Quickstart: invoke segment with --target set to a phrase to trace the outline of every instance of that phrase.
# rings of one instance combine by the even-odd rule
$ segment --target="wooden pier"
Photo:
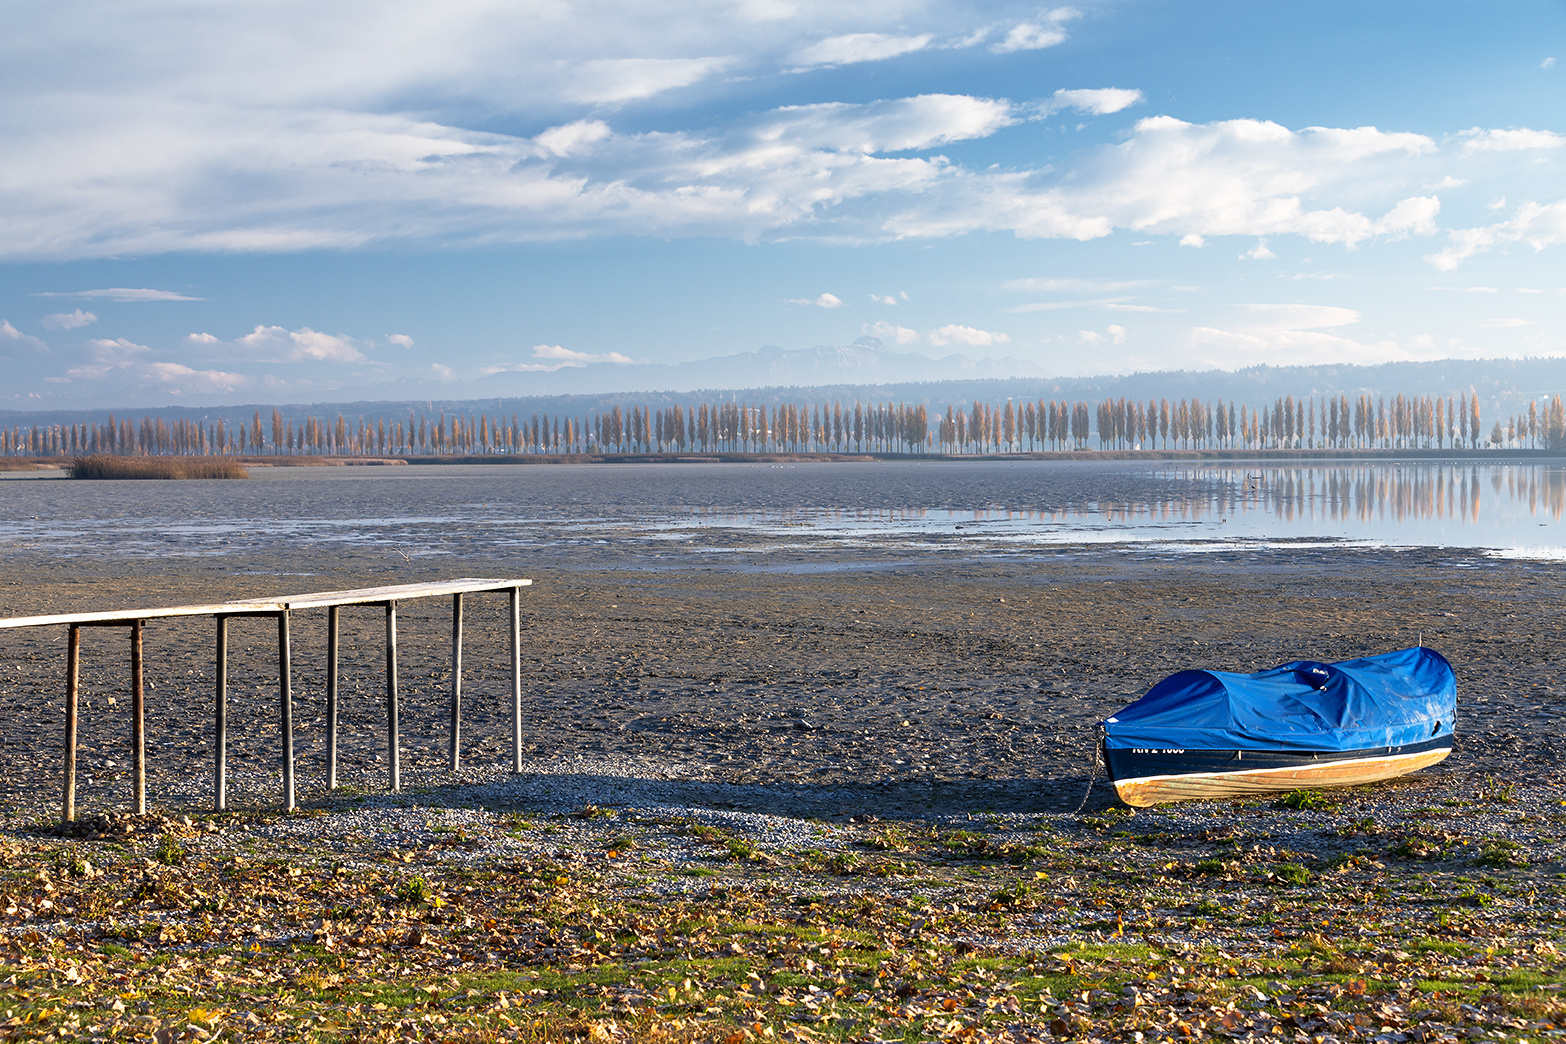
[[[227,686],[228,620],[237,617],[275,617],[278,628],[279,709],[282,738],[283,807],[296,807],[291,675],[290,616],[297,611],[325,608],[328,614],[327,690],[328,789],[337,787],[338,659],[340,610],[345,606],[383,606],[386,632],[386,700],[390,789],[400,790],[396,619],[398,602],[449,595],[452,599],[452,627],[449,768],[460,768],[463,597],[468,594],[507,593],[510,640],[513,772],[521,769],[521,702],[520,593],[532,580],[467,578],[429,583],[313,593],[276,598],[213,604],[66,614],[0,619],[0,629],[62,625],[68,628],[66,679],[65,751],[63,761],[63,820],[75,818],[78,699],[80,672],[80,627],[129,627],[130,641],[134,812],[144,814],[147,808],[143,650],[144,623],[148,620],[208,616],[215,620],[214,760],[213,801],[216,810],[226,809]]]

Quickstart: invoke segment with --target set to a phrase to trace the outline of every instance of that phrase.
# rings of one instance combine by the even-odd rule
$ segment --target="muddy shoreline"
[[[683,780],[714,803],[815,815],[943,813],[965,806],[1005,811],[1057,811],[1077,806],[1088,778],[1093,725],[1170,672],[1192,666],[1250,670],[1296,658],[1341,659],[1425,642],[1451,659],[1460,678],[1459,747],[1448,761],[1402,785],[1422,788],[1489,775],[1533,786],[1561,778],[1559,668],[1566,576],[1545,562],[1503,561],[1466,551],[1305,548],[1174,555],[1149,550],[1066,548],[1038,557],[989,561],[841,553],[830,570],[809,571],[810,556],[772,558],[769,568],[543,569],[516,556],[418,566],[316,559],[308,579],[285,549],[271,562],[172,558],[122,563],[10,553],[0,576],[0,613],[7,615],[216,600],[469,575],[530,576],[536,584],[524,593],[524,749],[531,767],[566,772],[574,759],[614,759],[649,778]],[[210,620],[147,625],[150,791],[154,805],[200,808],[210,785],[213,670]],[[6,721],[0,798],[18,810],[51,808],[58,798],[65,629],[0,632],[0,707]],[[445,775],[450,606],[443,601],[405,604],[400,613],[404,777],[417,789],[442,785]],[[233,624],[229,756],[237,804],[275,803],[278,749],[274,632],[269,620]],[[86,633],[80,798],[85,810],[112,806],[128,794],[127,641],[119,629]],[[464,779],[504,774],[511,762],[502,597],[470,599],[465,655]],[[353,788],[385,787],[382,616],[377,608],[345,613],[340,778]],[[301,614],[294,627],[296,751],[303,800],[324,799],[324,614]]]

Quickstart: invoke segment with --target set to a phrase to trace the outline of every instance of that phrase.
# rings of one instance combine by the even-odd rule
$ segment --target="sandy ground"
[[[1474,552],[1300,548],[1179,555],[1070,547],[1035,559],[890,558],[865,550],[816,564],[800,556],[781,569],[528,569],[523,561],[471,560],[393,571],[381,561],[318,561],[311,580],[282,575],[298,563],[173,558],[130,565],[13,554],[0,563],[0,615],[181,603],[471,575],[533,577],[524,599],[524,748],[531,764],[609,758],[710,789],[712,803],[825,816],[919,814],[963,807],[1012,812],[1074,809],[1087,783],[1093,726],[1167,674],[1190,666],[1250,670],[1297,658],[1342,659],[1425,642],[1454,662],[1460,687],[1459,748],[1448,761],[1404,785],[1424,788],[1493,775],[1535,785],[1562,778],[1560,665],[1566,574],[1552,564],[1495,560]],[[147,624],[147,695],[152,802],[167,808],[202,806],[212,766],[213,624],[204,620]],[[0,795],[14,811],[57,808],[62,747],[65,628],[0,631],[0,705],[4,770]],[[275,803],[279,768],[274,624],[262,620],[232,624],[230,798],[239,805]],[[444,780],[450,636],[449,600],[404,604],[399,617],[405,780],[426,788]],[[85,811],[123,804],[128,793],[128,642],[121,628],[85,631],[80,801]],[[510,767],[510,729],[502,596],[468,599],[463,752],[469,778]],[[348,786],[385,787],[383,618],[379,608],[345,612],[341,774]],[[324,612],[297,615],[293,628],[299,785],[305,801],[320,799],[325,787]]]

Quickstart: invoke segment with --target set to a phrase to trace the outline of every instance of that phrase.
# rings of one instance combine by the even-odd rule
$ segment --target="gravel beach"
[[[524,749],[531,773],[573,778],[590,801],[595,776],[607,801],[623,800],[628,779],[680,783],[695,804],[821,817],[930,815],[978,807],[1004,813],[1075,809],[1088,779],[1093,725],[1169,673],[1192,665],[1246,671],[1297,658],[1341,659],[1425,642],[1449,657],[1459,673],[1460,714],[1455,755],[1404,786],[1492,776],[1525,785],[1558,782],[1562,771],[1560,676],[1562,573],[1548,563],[1499,560],[1474,551],[1307,547],[1176,555],[1154,550],[1063,548],[1046,556],[905,558],[862,547],[816,562],[808,551],[769,554],[765,568],[531,569],[519,558],[393,564],[314,560],[309,578],[287,552],[272,562],[181,558],[99,565],[82,558],[57,562],[12,551],[0,591],[4,615],[203,601],[472,575],[533,577],[523,597]],[[407,603],[400,610],[404,784],[417,790],[509,776],[510,732],[502,597],[468,599],[462,774],[445,772],[450,608],[445,600]],[[174,809],[203,807],[210,793],[213,667],[210,620],[147,624],[148,720],[152,803]],[[58,799],[65,628],[0,632],[0,707],[6,715],[4,797],[18,810],[51,808]],[[279,765],[273,626],[267,620],[233,624],[230,719],[231,801],[240,806],[275,803]],[[127,640],[120,629],[85,632],[80,801],[85,812],[124,806],[128,795]],[[383,630],[379,609],[344,612],[341,782],[361,792],[385,787]],[[296,745],[303,801],[324,800],[324,613],[298,614],[294,627]],[[1101,780],[1092,802],[1110,800]]]

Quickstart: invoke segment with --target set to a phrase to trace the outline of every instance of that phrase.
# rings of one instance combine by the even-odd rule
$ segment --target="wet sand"
[[[369,551],[278,548],[266,556],[51,560],[41,549],[9,549],[0,565],[0,614],[9,615],[215,600],[465,576],[529,576],[536,582],[523,596],[524,748],[531,763],[614,758],[651,778],[688,781],[691,793],[722,806],[826,816],[897,816],[958,810],[1055,811],[1077,807],[1088,777],[1093,725],[1175,670],[1196,666],[1249,671],[1296,658],[1337,660],[1425,642],[1451,659],[1460,679],[1459,748],[1448,761],[1400,785],[1423,789],[1500,777],[1535,786],[1562,779],[1560,664],[1566,572],[1548,563],[1494,560],[1476,552],[1308,547],[1179,555],[1143,550],[1066,547],[1007,559],[849,549],[778,548],[769,536],[767,554],[706,569],[683,561],[664,569],[555,566],[519,552],[408,561]],[[147,624],[150,798],[167,809],[205,805],[212,764],[212,624],[207,620]],[[63,720],[64,627],[0,633],[0,742],[4,745],[0,795],[18,813],[57,808]],[[445,779],[450,602],[406,603],[399,616],[405,778],[421,789]],[[277,801],[278,742],[273,623],[259,620],[232,624],[230,682],[232,802],[261,805]],[[85,811],[123,804],[128,793],[128,644],[123,629],[85,631],[80,802]],[[466,776],[503,773],[510,766],[510,727],[502,596],[469,598],[464,712]],[[385,786],[382,614],[370,609],[345,612],[341,772],[346,785],[374,790]],[[296,617],[294,633],[296,748],[303,801],[325,797],[324,611]],[[1110,800],[1101,782],[1093,804]]]

